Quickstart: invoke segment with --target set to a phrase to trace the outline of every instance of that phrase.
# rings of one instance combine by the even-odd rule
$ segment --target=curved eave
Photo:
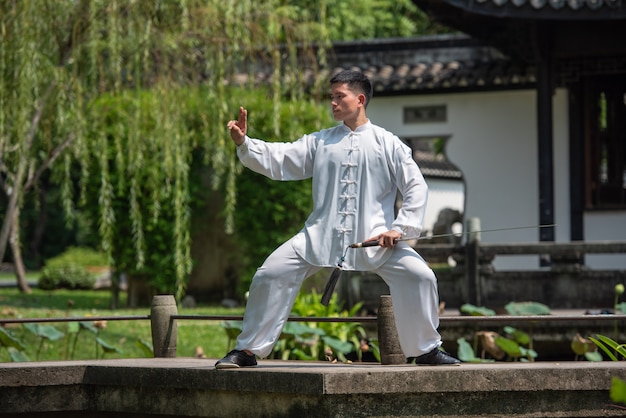
[[[454,26],[455,16],[460,14],[478,17],[502,18],[521,20],[565,21],[611,21],[626,20],[626,7],[621,0],[413,0],[415,4],[423,10],[432,12],[442,23]]]

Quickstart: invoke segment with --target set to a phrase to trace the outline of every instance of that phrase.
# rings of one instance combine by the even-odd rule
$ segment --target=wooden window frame
[[[584,118],[584,156],[585,178],[585,206],[586,210],[601,209],[626,209],[626,75],[588,77],[585,81],[584,88],[585,103]]]

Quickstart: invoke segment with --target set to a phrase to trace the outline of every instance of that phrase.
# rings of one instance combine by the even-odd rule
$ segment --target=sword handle
[[[378,241],[379,240],[374,240],[370,241],[360,242],[358,243],[352,244],[348,247],[353,248],[358,248],[371,247],[378,246],[380,245]]]

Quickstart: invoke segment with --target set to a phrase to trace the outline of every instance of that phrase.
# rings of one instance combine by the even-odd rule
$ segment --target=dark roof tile
[[[445,35],[429,37],[388,39],[334,43],[331,75],[345,69],[361,70],[370,78],[377,95],[413,94],[423,92],[434,93],[444,91],[490,90],[508,88],[532,88],[535,82],[535,68],[531,65],[517,63],[505,57],[495,49],[479,43],[465,35]],[[272,69],[268,68],[259,68],[253,73],[239,73],[228,82],[237,85],[260,85],[272,83]],[[302,68],[301,81],[309,85],[315,85],[315,72],[308,68]]]
[[[520,67],[504,59],[499,61],[489,62],[457,61],[422,63],[410,65],[406,64],[362,67],[355,65],[347,65],[336,67],[335,71],[346,69],[358,69],[364,72],[372,81],[375,92],[381,94],[404,94],[421,91],[446,90],[490,89],[524,87],[532,86],[535,82],[535,72],[533,67]]]
[[[435,155],[434,153],[425,151],[414,151],[413,156],[418,164],[423,175],[427,177],[431,177],[453,179],[462,179],[463,175],[461,171],[452,163],[443,157]]]
[[[585,8],[592,10],[597,10],[601,8],[616,8],[621,6],[622,0],[475,0],[479,4],[492,4],[499,7],[510,5],[517,7],[522,7],[527,5],[535,9],[540,10],[547,8],[551,8],[555,10],[566,8],[573,10],[579,10]]]

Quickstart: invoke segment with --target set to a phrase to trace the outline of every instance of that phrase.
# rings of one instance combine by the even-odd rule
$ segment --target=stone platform
[[[467,364],[452,366],[381,365],[373,363],[338,364],[318,362],[261,360],[256,368],[221,370],[214,369],[215,359],[171,358],[13,363],[0,364],[0,417],[165,417],[446,417],[601,417],[626,416],[626,408],[611,402],[609,392],[612,377],[626,378],[626,362],[559,362]]]

